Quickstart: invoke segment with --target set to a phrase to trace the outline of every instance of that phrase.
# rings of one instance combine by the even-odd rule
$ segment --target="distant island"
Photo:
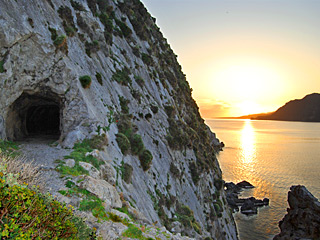
[[[303,98],[294,100],[288,102],[283,106],[274,112],[268,113],[253,114],[234,118],[232,119],[241,119],[264,120],[270,120],[291,121],[314,122],[320,122],[320,93],[313,93],[308,95]]]

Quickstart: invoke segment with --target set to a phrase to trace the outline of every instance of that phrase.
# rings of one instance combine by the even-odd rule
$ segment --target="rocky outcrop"
[[[235,224],[226,202],[222,184],[222,174],[215,153],[216,149],[220,144],[216,137],[205,124],[191,95],[191,90],[174,53],[152,18],[139,0],[76,0],[72,1],[54,0],[37,0],[23,1],[8,0],[0,2],[0,138],[14,141],[43,134],[55,136],[60,148],[72,148],[74,144],[86,139],[103,136],[108,140],[100,151],[97,163],[94,168],[85,161],[68,161],[67,166],[85,171],[94,179],[85,184],[95,194],[107,201],[106,192],[101,187],[108,183],[107,190],[112,186],[150,221],[159,227],[165,225],[167,229],[175,229],[192,237],[212,237],[218,239],[237,239],[237,234]],[[109,203],[114,206],[119,206],[117,200]],[[105,231],[102,225],[98,231]],[[85,157],[80,154],[73,158]],[[97,185],[90,184],[97,180]]]
[[[299,186],[292,186],[288,194],[288,198],[289,208],[286,210],[288,211],[284,218],[279,222],[279,226],[281,231],[278,235],[274,237],[274,240],[284,240],[291,239],[289,240],[304,239],[320,239],[320,204],[318,200],[303,186],[297,185]]]
[[[267,114],[256,117],[252,117],[252,119],[265,120],[275,120],[292,121],[315,122],[320,122],[320,93],[314,93],[306,96],[302,99],[293,100],[287,103],[276,111],[270,114]]]
[[[227,201],[229,205],[232,209],[234,211],[239,211],[239,207],[240,207],[241,213],[248,215],[257,214],[258,212],[258,207],[268,206],[269,204],[269,199],[267,198],[262,199],[264,200],[253,198],[255,197],[243,198],[239,198],[239,194],[243,189],[247,189],[254,188],[254,186],[250,183],[246,181],[243,181],[236,184],[232,182],[225,183]]]

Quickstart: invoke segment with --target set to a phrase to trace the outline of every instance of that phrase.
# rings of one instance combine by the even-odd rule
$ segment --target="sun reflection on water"
[[[251,120],[246,120],[242,129],[240,133],[240,144],[239,146],[240,150],[238,154],[237,169],[237,173],[238,179],[239,181],[246,180],[252,183],[256,183],[257,185],[257,180],[255,176],[256,170],[256,160],[257,162],[256,155],[256,137],[254,128],[252,125]]]
[[[241,131],[240,147],[241,153],[241,160],[243,164],[248,164],[253,162],[254,160],[256,151],[255,146],[255,132],[253,126],[252,128],[251,120],[246,120],[243,128]]]

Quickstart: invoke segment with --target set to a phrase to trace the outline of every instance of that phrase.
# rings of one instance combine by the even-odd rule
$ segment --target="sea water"
[[[236,221],[240,239],[243,240],[259,240],[272,239],[279,231],[278,223],[284,216],[288,207],[287,196],[291,185],[305,185],[310,192],[317,198],[320,199],[320,123],[290,122],[283,121],[245,120],[225,120],[217,119],[215,120],[206,120],[206,122],[221,141],[225,143],[225,148],[219,153],[218,158],[223,173],[223,177],[226,182],[231,181],[235,183],[245,180],[253,184],[255,188],[243,191],[240,197],[246,197],[253,196],[260,199],[266,198],[270,198],[270,206],[258,208],[258,214],[253,216],[248,217],[238,212],[234,216]]]

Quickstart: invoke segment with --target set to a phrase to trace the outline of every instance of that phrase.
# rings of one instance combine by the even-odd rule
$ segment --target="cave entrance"
[[[61,107],[61,101],[59,97],[55,94],[51,92],[46,91],[41,94],[35,94],[23,93],[11,106],[8,113],[6,121],[6,125],[7,137],[10,140],[22,140],[26,138],[38,138],[43,137],[57,140],[60,136],[61,130],[61,118],[62,114]]]

